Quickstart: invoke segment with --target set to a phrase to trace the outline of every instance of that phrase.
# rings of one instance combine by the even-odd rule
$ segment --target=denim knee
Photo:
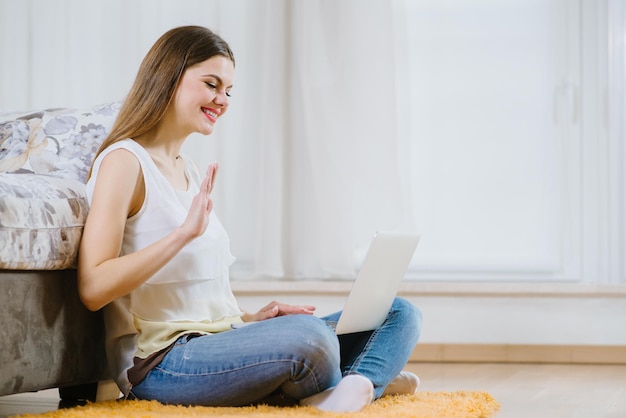
[[[296,372],[296,380],[292,383],[283,384],[282,388],[288,395],[298,399],[311,395],[336,385],[341,378],[339,341],[333,330],[322,319],[307,315],[294,315],[283,319],[290,330],[288,340],[285,344],[285,351],[292,355],[298,364],[302,364],[304,368]],[[305,384],[297,384],[300,379],[309,382]]]
[[[333,330],[322,319],[308,315],[294,315],[290,317],[290,328],[293,335],[292,349],[299,351],[303,358],[307,358],[313,361],[331,362],[333,367],[339,367],[339,362],[340,352],[338,339]]]
[[[397,296],[394,300],[391,310],[392,315],[398,318],[402,325],[403,329],[407,331],[411,330],[413,332],[415,343],[419,338],[421,331],[423,319],[422,314],[418,307],[406,299]]]

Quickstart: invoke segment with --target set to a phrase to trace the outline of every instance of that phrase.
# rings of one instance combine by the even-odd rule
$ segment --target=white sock
[[[374,397],[373,385],[371,381],[363,376],[354,374],[343,377],[337,386],[328,389],[322,392],[300,400],[300,405],[313,406],[323,411],[340,412],[355,412],[359,411],[371,403]]]
[[[419,377],[413,373],[405,371],[402,371],[390,382],[383,392],[382,396],[397,395],[410,394],[414,394],[416,393],[420,383]]]

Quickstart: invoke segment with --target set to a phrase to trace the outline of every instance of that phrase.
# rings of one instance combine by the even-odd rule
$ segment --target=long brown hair
[[[219,36],[207,28],[199,26],[181,26],[170,30],[165,33],[156,41],[142,61],[135,80],[127,96],[124,100],[117,117],[109,134],[100,147],[93,160],[107,147],[123,139],[138,137],[154,128],[161,119],[173,97],[180,80],[186,69],[217,55],[225,56],[235,63],[234,55],[228,44]]]

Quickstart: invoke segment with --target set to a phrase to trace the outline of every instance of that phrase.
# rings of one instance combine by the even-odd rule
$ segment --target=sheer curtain
[[[608,270],[613,283],[626,283],[626,222],[621,222],[621,228],[617,227],[626,214],[626,66],[626,2],[622,0],[609,0],[607,12],[609,17],[608,26],[608,48],[609,66],[608,77],[609,81],[607,90],[608,100],[608,126],[610,142],[610,158],[609,165],[614,189],[622,192],[612,194],[612,203],[609,215],[610,222],[613,226],[609,239],[611,246],[620,249],[612,260]]]
[[[218,32],[232,45],[237,61],[231,108],[210,138],[192,137],[185,146],[202,168],[217,159],[222,165],[214,197],[217,212],[230,233],[234,253],[238,258],[232,276],[242,278],[316,279],[350,277],[374,230],[405,227],[407,223],[400,188],[402,177],[398,170],[403,154],[398,151],[398,130],[395,118],[397,86],[392,3],[384,0],[320,0],[302,1],[280,0],[153,0],[86,2],[79,0],[46,1],[40,0],[0,0],[0,52],[7,64],[0,67],[0,110],[33,109],[64,106],[81,108],[123,98],[131,84],[141,59],[159,35],[177,25],[202,24]]]
[[[272,3],[262,16],[266,17],[264,28],[258,35],[265,45],[271,44],[283,49],[273,57],[273,49],[249,47],[245,52],[258,51],[257,58],[246,63],[254,69],[245,73],[246,88],[254,90],[254,107],[246,103],[248,121],[237,122],[238,127],[246,125],[231,144],[232,126],[224,127],[223,134],[229,136],[224,154],[240,159],[242,150],[247,149],[249,157],[243,165],[241,159],[235,164],[237,169],[244,168],[244,174],[239,174],[240,188],[228,183],[227,205],[242,205],[225,207],[221,215],[230,231],[234,249],[239,259],[233,269],[234,278],[336,279],[353,277],[355,269],[375,230],[413,228],[402,194],[401,158],[396,115],[397,79],[394,40],[394,16],[391,2],[371,0]]]

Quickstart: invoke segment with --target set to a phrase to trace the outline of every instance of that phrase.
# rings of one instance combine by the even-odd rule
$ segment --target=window
[[[607,51],[597,45],[606,45],[606,12],[599,3],[581,5],[577,2],[534,0],[497,1],[423,0],[402,2],[406,39],[399,39],[407,45],[408,90],[404,97],[410,111],[402,113],[409,133],[407,151],[413,212],[424,235],[413,264],[411,276],[422,279],[603,281],[608,279],[604,258],[620,250],[603,247],[607,253],[601,254],[597,246],[606,240],[612,226],[602,222],[603,212],[610,208],[609,195],[622,192],[605,188],[610,176],[604,169],[609,160],[604,101],[607,83]]]

